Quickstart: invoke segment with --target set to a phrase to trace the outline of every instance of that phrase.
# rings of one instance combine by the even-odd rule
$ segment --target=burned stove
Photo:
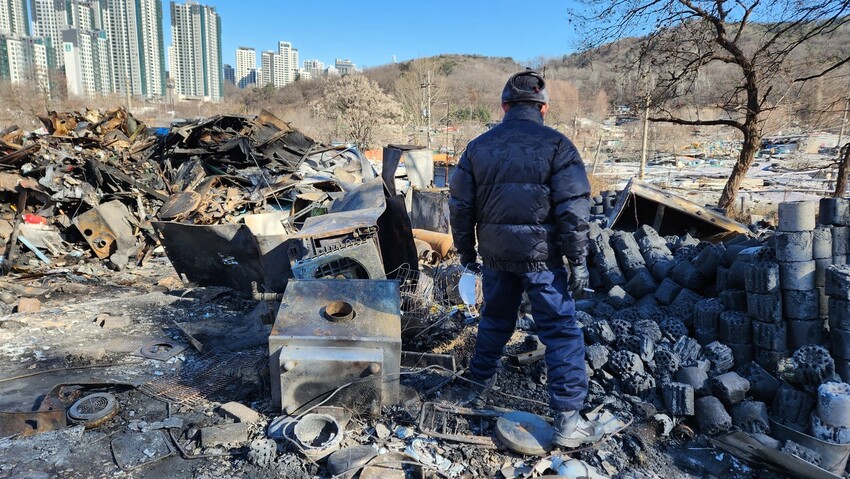
[[[379,414],[381,406],[394,404],[398,402],[401,347],[400,330],[400,296],[398,283],[390,280],[296,280],[289,281],[269,341],[272,399],[285,412],[291,414],[329,398],[325,404],[340,405],[368,414]]]
[[[324,246],[321,253],[306,255],[301,252],[307,249],[303,245],[317,242],[322,238],[297,239],[292,241],[290,248],[291,267],[294,277],[300,279],[375,279],[385,277],[384,268],[376,236],[367,236],[361,239],[341,242],[333,247]]]

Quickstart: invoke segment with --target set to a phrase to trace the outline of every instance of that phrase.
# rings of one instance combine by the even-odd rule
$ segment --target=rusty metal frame
[[[33,411],[0,411],[0,437],[5,437],[19,435],[24,437],[44,432],[52,431],[67,426],[66,410],[63,408],[59,409],[53,409]]]
[[[491,410],[478,410],[457,406],[453,406],[432,402],[424,402],[421,409],[418,426],[420,432],[432,437],[475,445],[489,449],[499,449],[493,438],[489,436],[480,436],[452,433],[447,432],[448,422],[447,417],[451,415],[472,417],[477,418],[483,430],[483,419],[498,419],[503,413]]]

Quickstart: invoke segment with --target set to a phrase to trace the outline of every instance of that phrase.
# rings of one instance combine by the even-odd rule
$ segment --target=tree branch
[[[850,62],[850,57],[847,57],[828,68],[819,73],[812,75],[798,78],[793,80],[794,83],[800,82],[804,82],[810,80],[822,77],[831,72]]]
[[[754,9],[759,5],[760,1],[758,0],[754,1],[749,7],[746,7],[744,3],[739,0],[737,3],[743,8],[745,8],[745,12],[741,19],[739,27],[732,42],[737,44],[745,28],[748,24],[748,20]]]
[[[742,123],[732,120],[726,120],[722,119],[716,120],[688,120],[672,117],[650,117],[648,121],[657,122],[670,123],[672,124],[694,126],[727,126],[735,128],[743,132],[745,131],[745,127]]]

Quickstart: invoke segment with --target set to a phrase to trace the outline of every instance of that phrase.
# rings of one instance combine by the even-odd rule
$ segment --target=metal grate
[[[93,414],[103,412],[108,407],[108,401],[106,398],[98,396],[89,396],[80,400],[78,407],[78,409],[81,413],[88,414]]]
[[[338,260],[333,260],[320,266],[314,274],[315,279],[331,278],[329,279],[342,278],[351,279],[364,278],[368,278],[368,274],[363,266],[358,262],[348,257],[344,257]]]
[[[503,413],[490,410],[479,410],[430,402],[426,402],[422,406],[419,419],[419,432],[432,437],[476,445],[489,449],[496,449],[497,447],[492,437],[496,421]]]
[[[255,369],[260,366],[260,362],[266,359],[265,350],[259,350],[245,352],[213,351],[203,356],[196,361],[186,365],[178,372],[155,379],[145,384],[140,388],[143,393],[179,404],[195,407],[199,407],[211,401],[207,399],[213,394],[225,388],[246,369]]]

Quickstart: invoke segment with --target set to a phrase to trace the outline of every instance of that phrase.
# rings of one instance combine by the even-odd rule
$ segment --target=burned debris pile
[[[98,258],[111,258],[119,268],[129,261],[140,264],[159,242],[151,223],[158,220],[200,225],[244,223],[244,215],[279,211],[288,208],[318,205],[343,189],[362,180],[367,162],[350,150],[322,146],[267,112],[255,117],[221,116],[182,124],[169,129],[151,130],[122,109],[103,113],[95,111],[61,113],[53,112],[41,118],[45,128],[28,135],[16,127],[5,128],[0,136],[0,159],[4,204],[20,207],[4,211],[4,228],[16,231],[15,239],[40,260],[72,253],[75,246],[86,243]],[[27,266],[18,256],[6,255],[6,270]],[[10,241],[8,245],[17,251],[18,245]],[[314,210],[308,207],[305,216]]]
[[[404,145],[389,145],[377,169],[355,149],[321,145],[265,111],[256,117],[220,116],[152,130],[121,109],[109,112],[49,113],[40,132],[26,133],[15,127],[0,131],[0,223],[7,246],[3,266],[9,278],[32,279],[57,270],[84,284],[96,263],[123,272],[156,269],[159,277],[177,272],[181,280],[156,301],[151,337],[139,338],[136,318],[100,313],[85,325],[96,332],[79,341],[106,341],[102,332],[132,330],[132,336],[109,337],[109,344],[128,343],[142,364],[122,381],[79,385],[70,379],[50,390],[32,411],[0,411],[4,450],[24,449],[49,434],[75,442],[87,434],[109,445],[108,461],[123,472],[144,467],[166,475],[168,461],[210,461],[207,478],[248,469],[253,477],[539,477],[548,472],[570,477],[676,477],[683,468],[699,475],[721,462],[712,454],[701,463],[696,456],[714,445],[759,466],[798,476],[833,477],[844,474],[850,447],[850,202],[840,199],[780,204],[777,229],[751,228],[635,179],[620,192],[604,192],[591,204],[590,287],[576,304],[584,335],[590,384],[586,417],[605,425],[603,441],[575,451],[553,449],[545,399],[545,347],[536,339],[533,313],[523,304],[496,392],[484,410],[459,400],[482,300],[481,280],[457,263],[448,224],[447,191],[434,188],[431,152]],[[16,317],[38,314],[38,307],[20,286]],[[738,478],[778,477],[737,463]],[[34,337],[42,325],[19,320],[17,327]]]

